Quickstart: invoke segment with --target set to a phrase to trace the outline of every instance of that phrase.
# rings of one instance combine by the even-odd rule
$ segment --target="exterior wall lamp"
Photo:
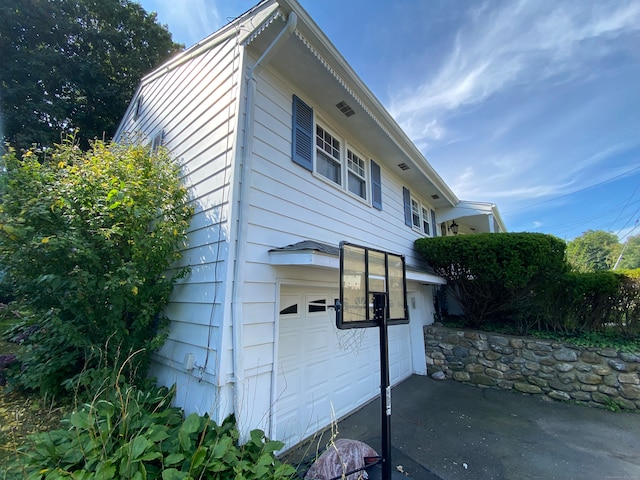
[[[459,225],[454,221],[449,225],[448,229],[452,232],[454,236],[458,234],[459,230]]]

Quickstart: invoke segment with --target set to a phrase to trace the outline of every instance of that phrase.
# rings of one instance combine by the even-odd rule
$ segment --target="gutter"
[[[231,381],[237,385],[234,391],[234,410],[237,416],[242,410],[244,371],[243,340],[242,336],[243,320],[242,307],[243,303],[244,267],[246,259],[246,242],[248,226],[249,197],[251,181],[253,139],[254,133],[255,98],[257,87],[257,76],[284,44],[296,29],[298,17],[293,11],[288,14],[286,25],[251,68],[248,68],[245,78],[247,95],[245,105],[245,115],[242,142],[242,166],[240,170],[240,177],[236,185],[240,185],[240,195],[238,201],[238,214],[236,222],[235,257],[233,272],[231,318],[232,316],[233,370],[233,377]]]

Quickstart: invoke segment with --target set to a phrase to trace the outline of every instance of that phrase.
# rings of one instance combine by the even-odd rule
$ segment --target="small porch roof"
[[[289,245],[269,250],[270,265],[275,266],[301,266],[334,269],[339,269],[339,247],[314,240],[305,240]],[[430,272],[406,264],[406,280],[426,284],[432,284],[441,285],[446,283],[445,279]]]

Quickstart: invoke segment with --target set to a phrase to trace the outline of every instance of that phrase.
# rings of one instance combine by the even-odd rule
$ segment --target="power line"
[[[604,184],[628,175],[638,170],[640,170],[640,166],[639,166],[632,169],[621,174],[603,181],[586,187],[566,194],[555,197],[533,204],[527,206],[521,207],[503,212],[505,214],[532,208],[538,206],[542,204],[547,203],[563,198],[597,187]]]

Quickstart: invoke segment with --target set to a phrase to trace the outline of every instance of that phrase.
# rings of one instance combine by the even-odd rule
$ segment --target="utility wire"
[[[638,166],[621,174],[603,181],[586,187],[566,194],[555,197],[533,204],[527,206],[521,207],[503,212],[505,214],[532,208],[538,206],[542,204],[547,203],[563,198],[585,191],[596,187],[628,175],[638,170],[640,170],[640,166]]]

